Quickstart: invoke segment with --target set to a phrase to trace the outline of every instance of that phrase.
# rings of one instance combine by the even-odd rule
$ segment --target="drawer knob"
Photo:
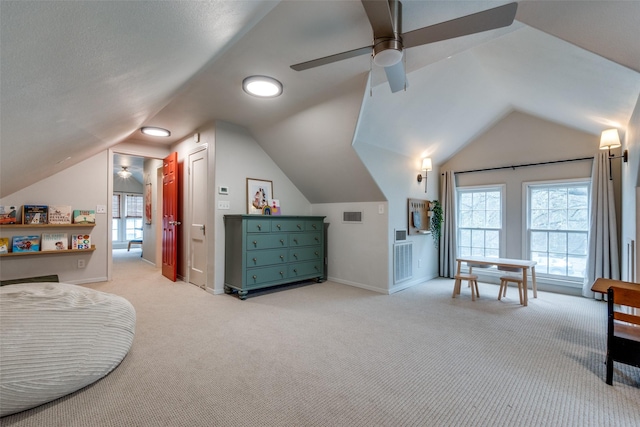
[[[315,241],[319,242],[319,238],[317,237],[313,238],[315,239]]]
[[[317,229],[316,224],[312,224],[312,228],[315,229]]]
[[[280,270],[280,275],[282,276],[285,274],[281,271]]]
[[[303,229],[302,228],[300,224],[297,224],[297,228],[299,229]]]
[[[253,279],[256,280],[257,278],[257,276],[255,275],[253,275]]]
[[[293,242],[297,244],[298,242],[298,240],[297,239],[293,239]]]
[[[295,253],[292,255],[296,258],[298,258],[298,255]]]
[[[280,239],[280,243],[283,244],[284,244],[284,240],[282,239]]]
[[[259,224],[257,226],[259,231],[260,229],[261,231],[261,224]]]
[[[277,228],[280,229],[281,229],[281,225],[279,224],[277,224]]]
[[[257,258],[254,257],[253,260],[254,264],[255,263],[257,262]]]
[[[293,273],[297,273],[297,269],[292,270],[295,272]]]
[[[257,241],[254,240],[253,242],[254,246],[257,246]]]
[[[316,250],[314,254],[317,256],[319,256],[319,254]]]
[[[280,255],[280,259],[283,260],[284,260],[284,256],[282,255]]]

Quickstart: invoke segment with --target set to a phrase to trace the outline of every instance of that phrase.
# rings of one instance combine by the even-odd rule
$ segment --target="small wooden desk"
[[[594,283],[591,288],[592,292],[597,292],[607,294],[609,287],[614,286],[621,288],[635,290],[640,290],[640,284],[638,283],[626,282],[612,279],[598,278]]]
[[[457,274],[460,274],[462,262],[476,265],[497,266],[522,269],[524,290],[523,306],[527,306],[528,302],[527,270],[531,269],[533,296],[537,299],[537,288],[535,270],[536,261],[504,258],[499,258],[477,257],[472,256],[457,258]]]

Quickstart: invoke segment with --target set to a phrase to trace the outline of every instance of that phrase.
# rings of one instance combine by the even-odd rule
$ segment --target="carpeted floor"
[[[497,300],[498,286],[480,283],[480,299],[472,303],[468,288],[457,299],[451,299],[452,280],[437,279],[389,296],[330,282],[280,289],[240,301],[234,296],[209,294],[193,285],[165,280],[157,269],[141,261],[139,250],[114,256],[114,280],[87,286],[127,297],[137,310],[137,328],[132,349],[119,367],[97,383],[69,396],[31,410],[0,419],[1,426],[427,426],[638,426],[640,422],[640,369],[616,363],[613,388],[605,384],[606,304],[587,299],[540,292],[537,299],[530,298],[528,308],[519,305],[515,288],[501,301]]]

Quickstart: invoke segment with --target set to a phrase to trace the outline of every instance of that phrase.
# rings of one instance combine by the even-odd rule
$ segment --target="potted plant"
[[[439,242],[441,233],[442,219],[443,221],[442,211],[442,207],[439,201],[435,200],[430,202],[431,207],[430,224],[430,230],[432,234],[436,248],[439,247]]]

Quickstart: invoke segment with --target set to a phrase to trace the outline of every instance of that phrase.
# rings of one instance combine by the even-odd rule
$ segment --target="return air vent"
[[[346,223],[362,223],[362,211],[356,211],[346,212],[347,211],[343,212],[343,222]]]
[[[394,283],[397,284],[412,278],[412,250],[413,242],[406,242],[404,243],[398,243],[394,244],[394,256],[393,260],[394,274]]]

